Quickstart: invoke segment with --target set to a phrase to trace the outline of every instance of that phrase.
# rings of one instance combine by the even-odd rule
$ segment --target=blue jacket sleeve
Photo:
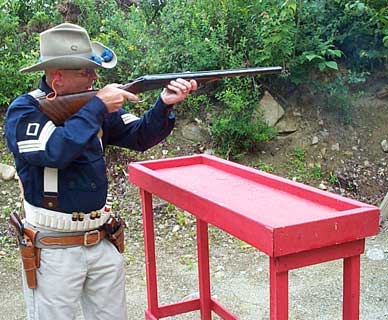
[[[172,106],[167,105],[159,98],[153,108],[149,110],[140,118],[128,113],[122,109],[111,115],[103,128],[103,144],[106,145],[108,144],[128,148],[139,151],[144,151],[154,146],[167,137],[173,129],[175,122],[175,117],[172,111]]]
[[[63,126],[55,126],[53,122],[44,114],[40,111],[38,103],[34,98],[27,94],[25,94],[14,100],[7,111],[5,133],[9,149],[16,155],[27,162],[31,165],[53,167],[61,169],[69,165],[83,150],[89,141],[96,135],[100,128],[107,113],[106,107],[98,97],[95,97],[84,106],[82,109],[64,122]]]

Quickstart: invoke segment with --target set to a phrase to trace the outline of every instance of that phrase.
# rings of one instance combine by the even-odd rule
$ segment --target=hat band
[[[94,54],[90,57],[88,59],[100,65],[102,65],[103,62],[111,62],[114,56],[113,52],[110,49],[106,48],[105,48],[102,53],[101,56]],[[39,63],[43,62],[48,58],[45,58],[41,56],[38,60]]]
[[[96,56],[98,55],[93,54],[89,59],[96,63],[100,65],[102,65],[103,62],[108,62],[112,61],[113,57],[113,52],[110,50],[106,48],[105,48],[102,53],[101,56]]]

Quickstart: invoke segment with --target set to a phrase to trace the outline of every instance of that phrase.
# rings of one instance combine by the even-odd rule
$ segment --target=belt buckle
[[[92,246],[100,242],[101,239],[100,232],[99,230],[91,230],[93,231],[85,232],[84,235],[84,246],[89,247],[87,246]],[[89,243],[88,242],[88,237],[94,234],[97,234],[97,238],[95,242]]]

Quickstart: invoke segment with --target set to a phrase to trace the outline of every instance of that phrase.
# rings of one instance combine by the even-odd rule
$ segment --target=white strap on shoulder
[[[39,89],[35,89],[37,90],[34,90],[28,93],[28,94],[36,99],[41,99],[45,97],[46,95],[47,94],[43,91]]]
[[[139,119],[140,118],[135,115],[127,113],[126,113],[122,115],[121,116],[122,120],[125,125],[129,124],[130,123]]]

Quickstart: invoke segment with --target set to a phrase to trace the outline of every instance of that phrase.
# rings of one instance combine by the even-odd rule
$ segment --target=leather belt
[[[39,232],[37,236],[36,243],[38,247],[54,247],[58,246],[58,247],[81,246],[92,246],[97,244],[103,239],[107,237],[107,234],[105,230],[93,230],[81,234],[73,235],[63,235],[65,234],[59,235],[43,234]]]

